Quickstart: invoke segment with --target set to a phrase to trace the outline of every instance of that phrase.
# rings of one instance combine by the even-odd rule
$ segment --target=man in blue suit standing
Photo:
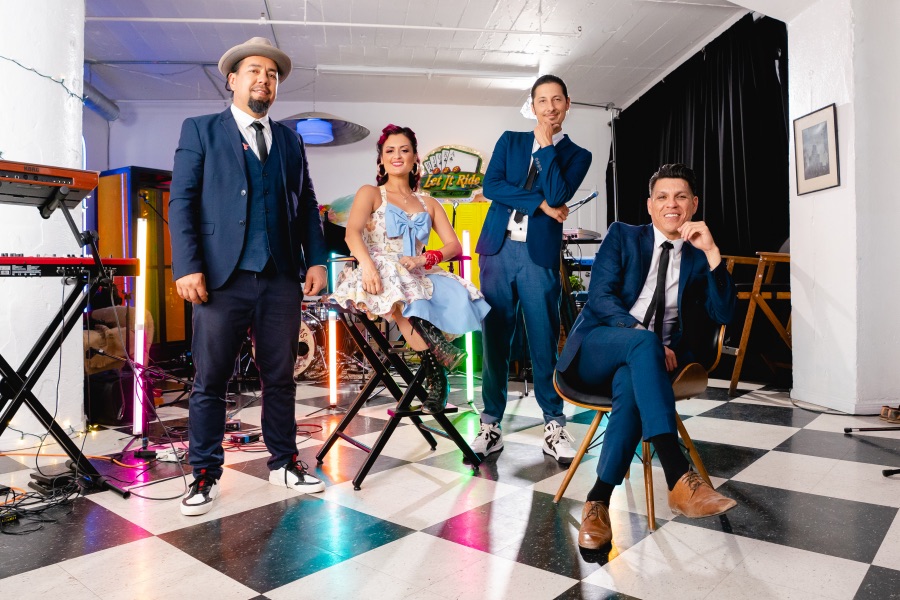
[[[712,325],[730,322],[735,308],[736,289],[707,225],[701,221],[691,222],[699,202],[693,171],[681,163],[662,166],[650,179],[647,206],[652,225],[634,226],[616,222],[611,225],[594,259],[588,301],[572,328],[556,368],[576,388],[612,387],[612,408],[597,469],[598,477],[584,504],[578,545],[593,550],[608,545],[612,538],[608,508],[613,488],[622,482],[640,439],[652,441],[665,473],[670,509],[691,518],[719,515],[737,504],[714,490],[689,466],[677,442],[675,402],[669,373],[692,360],[701,348],[695,340]]]
[[[233,95],[233,104],[220,114],[185,119],[176,153],[169,203],[169,219],[175,284],[180,297],[193,303],[192,354],[196,370],[189,405],[190,431],[190,458],[194,479],[181,503],[182,515],[201,515],[209,511],[220,492],[218,481],[223,472],[226,387],[248,328],[252,334],[263,393],[262,434],[268,451],[269,483],[307,492],[323,491],[324,486],[297,457],[293,366],[297,355],[302,294],[315,294],[327,284],[327,253],[302,141],[296,133],[266,116],[279,87],[292,71],[290,58],[265,38],[256,37],[225,52],[218,65]]]
[[[562,225],[568,214],[568,203],[584,180],[591,162],[591,153],[573,143],[561,130],[571,104],[565,83],[553,74],[538,77],[531,90],[532,110],[539,122],[532,132],[506,131],[497,142],[485,175],[483,194],[492,201],[476,249],[479,254],[481,289],[491,308],[483,324],[483,374],[481,428],[471,448],[483,457],[503,448],[500,424],[506,407],[510,356],[518,309],[522,308],[532,364],[535,395],[545,421],[543,451],[564,465],[571,463],[575,453],[571,437],[564,428],[566,423],[562,400],[555,391],[552,382],[560,330],[560,250],[562,239]]]

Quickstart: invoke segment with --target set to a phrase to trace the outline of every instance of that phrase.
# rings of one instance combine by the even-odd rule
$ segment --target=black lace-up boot
[[[457,367],[466,357],[466,353],[457,348],[446,339],[441,331],[431,323],[417,317],[411,317],[409,320],[415,331],[421,336],[436,359],[447,371],[451,371]]]
[[[424,384],[427,394],[427,398],[422,404],[422,412],[426,414],[436,414],[444,411],[449,393],[449,384],[445,369],[436,359],[434,355],[431,351],[416,352],[420,356],[421,368],[426,369],[426,374]]]

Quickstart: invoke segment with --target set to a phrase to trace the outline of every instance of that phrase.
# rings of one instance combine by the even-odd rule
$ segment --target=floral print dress
[[[385,188],[380,188],[382,202],[369,218],[361,235],[382,279],[383,291],[378,294],[367,293],[362,287],[362,270],[348,263],[339,275],[336,290],[330,295],[329,300],[345,308],[354,308],[373,316],[388,317],[397,305],[401,306],[403,315],[407,317],[415,316],[427,320],[446,333],[458,335],[481,328],[481,323],[489,308],[482,294],[472,283],[444,270],[438,265],[426,270],[423,266],[408,270],[398,261],[403,255],[421,255],[431,230],[431,218],[425,209],[424,200],[415,193],[423,212],[409,213],[387,202]]]

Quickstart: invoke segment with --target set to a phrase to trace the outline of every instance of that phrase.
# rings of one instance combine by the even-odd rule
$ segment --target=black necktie
[[[526,190],[531,190],[535,181],[537,172],[536,164],[533,160],[528,172],[524,188]],[[524,218],[525,214],[517,210],[514,216],[514,221],[519,224]]]
[[[264,126],[258,121],[254,121],[251,125],[256,131],[256,143],[260,162],[264,164],[266,161],[268,154],[265,137],[263,132]]]
[[[644,328],[648,328],[652,317],[655,317],[654,324],[654,331],[661,341],[663,340],[665,313],[666,278],[671,250],[673,246],[668,240],[661,245],[662,250],[660,255],[656,286],[652,300],[643,320],[642,324]]]

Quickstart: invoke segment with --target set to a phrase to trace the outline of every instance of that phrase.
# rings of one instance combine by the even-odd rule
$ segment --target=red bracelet
[[[443,255],[440,251],[436,250],[428,250],[423,253],[426,259],[425,266],[426,269],[431,269],[435,265],[443,261]]]

